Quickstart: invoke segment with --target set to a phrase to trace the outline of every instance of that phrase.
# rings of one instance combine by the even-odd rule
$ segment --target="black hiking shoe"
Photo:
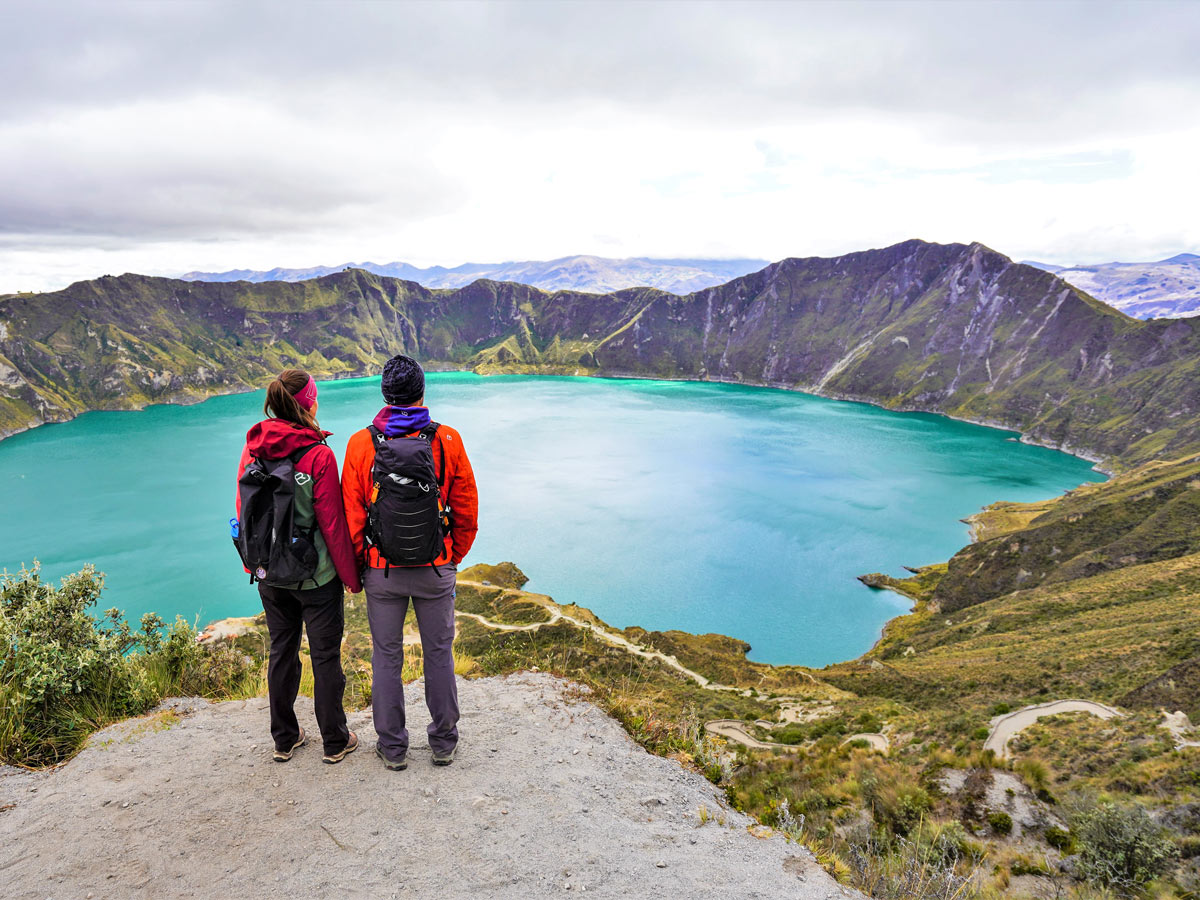
[[[306,736],[303,728],[301,728],[299,737],[289,750],[274,749],[273,758],[274,762],[285,762],[290,760],[295,750],[303,746],[306,742]]]
[[[334,764],[338,763],[351,753],[358,749],[359,741],[357,736],[354,732],[350,732],[348,743],[339,753],[323,755],[323,762],[327,764]]]
[[[454,760],[456,752],[456,747],[446,751],[439,752],[435,750],[432,754],[432,761],[434,766],[449,766]]]
[[[393,771],[401,771],[406,769],[408,764],[406,756],[396,760],[392,760],[387,757],[377,742],[375,748],[375,753],[383,762],[386,768]]]

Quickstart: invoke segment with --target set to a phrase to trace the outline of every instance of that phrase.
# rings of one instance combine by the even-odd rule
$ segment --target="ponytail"
[[[312,430],[321,438],[323,434],[315,418],[310,411],[304,409],[297,400],[295,395],[304,390],[311,376],[302,370],[290,369],[284,371],[268,385],[264,407],[264,412],[267,416],[281,419]]]

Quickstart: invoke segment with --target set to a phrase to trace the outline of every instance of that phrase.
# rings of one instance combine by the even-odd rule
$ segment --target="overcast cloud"
[[[915,237],[941,241],[980,240],[1012,256],[1065,263],[1154,258],[1200,247],[1200,53],[1200,3],[436,3],[7,3],[0,7],[0,80],[0,291],[51,288],[100,274],[330,264],[357,258],[423,264],[546,258],[568,254],[769,257],[830,255]]]

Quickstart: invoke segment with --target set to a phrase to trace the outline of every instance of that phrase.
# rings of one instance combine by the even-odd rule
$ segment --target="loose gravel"
[[[54,771],[0,770],[0,893],[7,898],[260,898],[547,897],[574,891],[596,896],[835,898],[859,895],[837,884],[803,849],[726,807],[720,791],[696,773],[642,750],[617,724],[570,685],[546,674],[460,681],[461,741],[455,764],[435,769],[424,737],[425,714],[420,681],[408,689],[412,744],[407,771],[388,772],[372,752],[375,737],[369,711],[351,714],[350,726],[362,738],[362,748],[337,766],[322,764],[319,737],[282,764],[272,762],[266,699],[213,704],[194,699],[169,701],[155,714],[121,723],[97,734],[80,756]],[[296,710],[309,735],[317,736],[311,701],[301,697]]]

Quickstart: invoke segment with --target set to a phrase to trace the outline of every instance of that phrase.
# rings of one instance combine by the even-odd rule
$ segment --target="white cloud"
[[[542,258],[581,252],[608,255],[830,255],[910,238],[984,242],[1015,257],[1067,262],[1148,258],[1200,247],[1194,160],[1200,153],[1200,131],[1182,111],[1200,108],[1200,63],[1186,50],[1200,40],[1200,6],[1158,3],[1148,18],[1131,5],[534,4],[178,5],[80,6],[50,23],[42,7],[11,13],[16,51],[0,61],[0,73],[10,85],[0,104],[0,290],[52,288],[96,274],[329,264],[366,259],[424,264]]]

